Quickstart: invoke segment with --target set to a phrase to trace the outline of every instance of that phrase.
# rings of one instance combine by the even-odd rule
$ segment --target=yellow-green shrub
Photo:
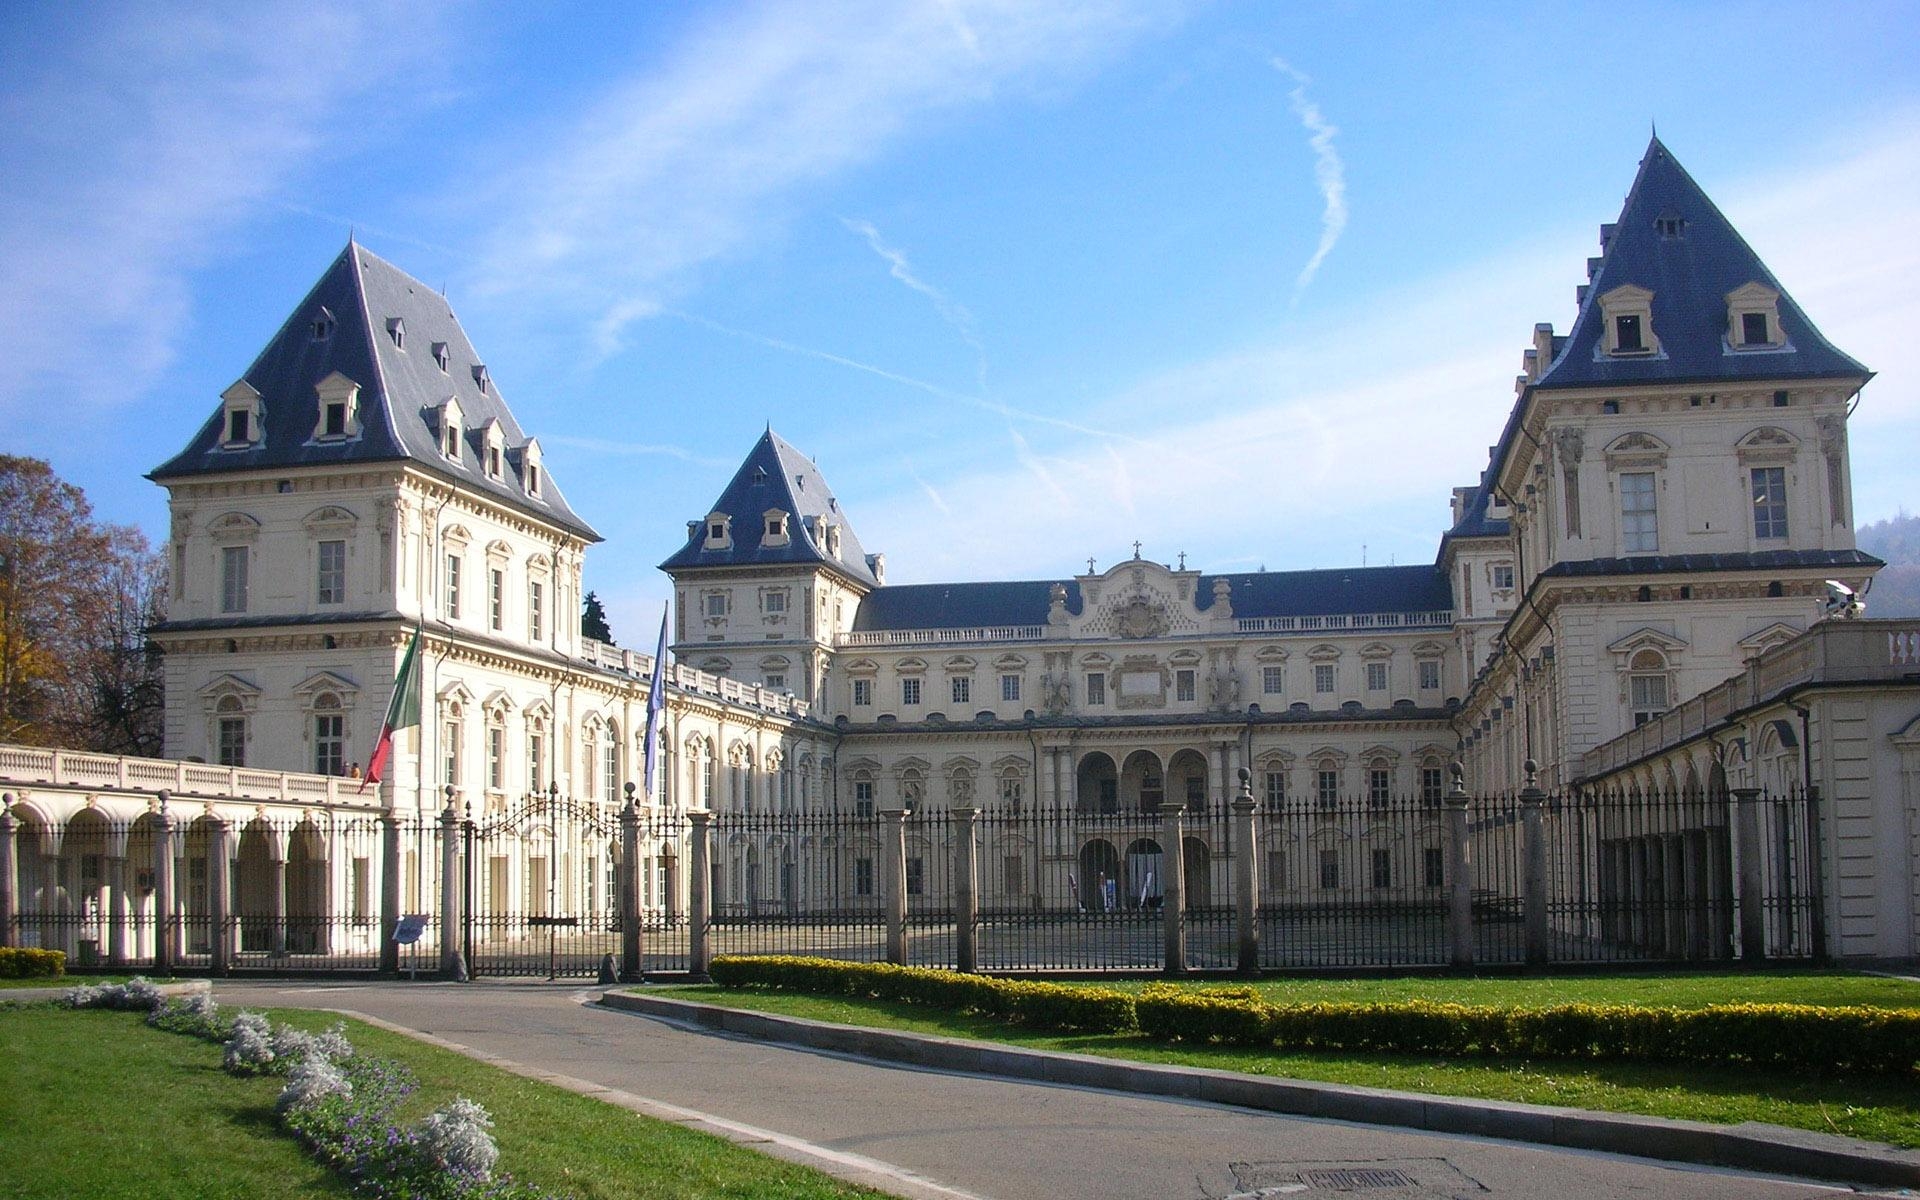
[[[58,978],[64,974],[66,956],[63,951],[31,948],[0,947],[0,978],[15,979],[40,978]]]
[[[724,987],[761,987],[818,994],[859,996],[983,1014],[1042,1029],[1096,1032],[1124,1031],[1134,1027],[1134,1006],[1130,997],[1112,990],[997,978],[883,963],[866,963],[786,956],[719,956],[710,965],[711,978]]]

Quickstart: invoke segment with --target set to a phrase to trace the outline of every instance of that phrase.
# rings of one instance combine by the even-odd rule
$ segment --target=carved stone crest
[[[1144,596],[1136,596],[1125,603],[1114,613],[1114,628],[1120,636],[1131,639],[1140,639],[1160,636],[1168,630],[1170,623],[1165,607],[1154,603]]]

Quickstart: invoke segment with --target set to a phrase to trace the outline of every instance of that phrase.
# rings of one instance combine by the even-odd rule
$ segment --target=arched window
[[[1629,665],[1629,705],[1632,716],[1632,724],[1637,727],[1660,716],[1669,706],[1668,665],[1663,655],[1655,649],[1647,648],[1633,653]]]
[[[323,775],[341,775],[345,773],[345,744],[346,740],[345,717],[339,697],[331,692],[322,692],[313,699],[313,726],[314,772]]]
[[[245,750],[247,739],[247,720],[241,700],[237,697],[230,695],[221,698],[216,705],[215,760],[220,766],[241,767],[245,765]]]

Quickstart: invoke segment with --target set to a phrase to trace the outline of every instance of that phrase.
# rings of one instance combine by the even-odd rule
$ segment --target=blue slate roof
[[[1556,563],[1540,573],[1542,577],[1575,577],[1652,574],[1672,572],[1718,572],[1822,568],[1874,568],[1886,565],[1882,560],[1857,549],[1844,550],[1779,550],[1614,557]]]
[[[1447,577],[1433,565],[1419,565],[1200,576],[1197,601],[1202,612],[1213,605],[1213,580],[1224,577],[1230,584],[1234,616],[1240,618],[1447,610],[1453,605]],[[1054,581],[979,582],[883,586],[863,598],[854,618],[854,631],[941,629],[1045,624]],[[1067,590],[1067,609],[1077,616],[1083,603],[1078,582],[1061,579]]]
[[[1829,343],[1724,216],[1656,136],[1649,145],[1612,235],[1606,242],[1573,325],[1553,362],[1533,386],[1542,390],[1638,383],[1667,383],[1870,376],[1864,366]],[[1617,358],[1596,350],[1605,345],[1600,296],[1628,283],[1652,291],[1652,329],[1661,351],[1656,355]],[[1726,346],[1728,292],[1757,281],[1779,292],[1778,313],[1788,348],[1760,352],[1731,350]],[[1664,236],[1658,223],[1677,219],[1682,223],[1678,236]]]
[[[148,475],[155,481],[234,471],[405,461],[548,519],[592,542],[602,540],[570,507],[547,471],[538,496],[527,495],[522,480],[527,439],[492,380],[483,388],[475,372],[483,363],[443,296],[351,240],[241,377],[261,395],[263,436],[247,448],[223,450],[221,410],[217,408],[184,449]],[[316,385],[337,371],[359,385],[360,436],[345,440],[315,440],[312,435],[320,417]],[[432,414],[449,398],[457,398],[464,417],[459,461],[442,455]],[[490,479],[481,466],[479,433],[489,420],[498,421],[507,453],[502,480]],[[333,325],[326,338],[315,337],[314,324],[323,312]],[[435,344],[446,345],[446,369],[436,360]],[[403,322],[404,344],[395,342],[393,321]]]
[[[878,586],[859,541],[817,466],[769,428],[756,444],[709,512],[730,516],[731,545],[724,549],[708,549],[703,524],[695,522],[683,547],[660,565],[662,570],[798,564],[822,565],[868,587]],[[776,509],[790,514],[786,545],[766,546],[764,513]],[[815,537],[821,522],[831,522],[839,526],[839,555],[829,555],[823,537]]]

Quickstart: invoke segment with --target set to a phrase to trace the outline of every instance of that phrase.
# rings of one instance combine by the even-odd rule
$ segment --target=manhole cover
[[[1308,1170],[1301,1172],[1301,1181],[1313,1188],[1346,1191],[1366,1189],[1415,1186],[1415,1181],[1399,1170],[1378,1168],[1338,1168],[1334,1169]]]

